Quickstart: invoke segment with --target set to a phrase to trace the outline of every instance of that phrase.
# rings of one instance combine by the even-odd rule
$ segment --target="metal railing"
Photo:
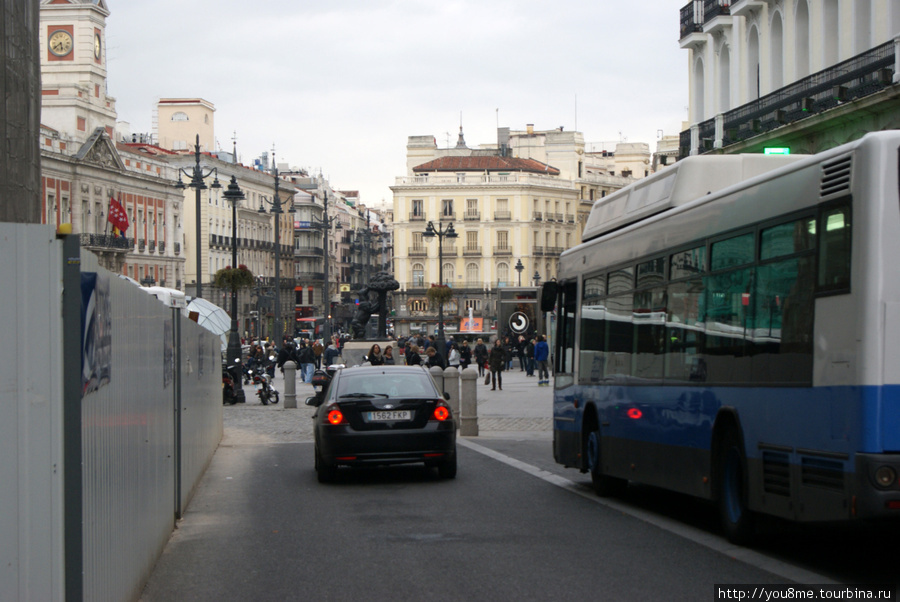
[[[166,245],[165,241],[159,241],[158,244],[158,250],[160,254],[161,254],[165,253],[165,249]]]
[[[482,256],[482,248],[479,246],[467,246],[463,248],[463,256]]]
[[[118,237],[110,235],[82,233],[80,236],[80,245],[84,247],[102,248],[114,250],[129,251],[134,249],[135,242],[135,238]]]
[[[544,253],[544,247],[542,246],[533,246],[531,247],[532,251],[533,256],[542,256]]]
[[[410,248],[408,253],[410,257],[423,257],[427,256],[427,248],[421,247],[423,248],[418,248],[412,247],[414,248]]]
[[[477,221],[481,220],[479,211],[466,211],[464,215],[464,221]]]
[[[148,244],[148,252],[153,253],[155,252],[156,248],[156,241],[149,241]]]
[[[145,251],[145,240],[143,239],[138,239],[138,251],[141,252]]]
[[[494,221],[511,221],[511,211],[494,211]]]
[[[541,221],[543,220],[543,216],[542,212],[536,211],[534,212],[533,213],[533,220],[536,221]]]
[[[409,221],[425,221],[425,217],[423,213],[415,212],[411,212],[409,215]]]
[[[495,246],[493,249],[493,253],[496,257],[496,255],[512,255],[512,247],[508,246]]]

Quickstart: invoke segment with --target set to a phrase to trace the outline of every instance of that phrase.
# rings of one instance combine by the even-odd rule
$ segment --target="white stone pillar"
[[[295,362],[291,361],[286,361],[284,364],[284,378],[285,382],[284,401],[284,405],[285,409],[297,409],[296,388],[296,372],[297,366]]]
[[[460,435],[465,436],[478,436],[477,397],[477,369],[467,367],[461,373],[460,408]]]
[[[460,406],[460,395],[459,370],[455,367],[449,367],[444,370],[443,378],[444,384],[444,390],[450,395],[449,403],[453,416],[459,416]]]

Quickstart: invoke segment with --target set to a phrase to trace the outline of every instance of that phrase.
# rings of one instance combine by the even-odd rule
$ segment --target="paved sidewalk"
[[[484,385],[483,377],[477,379],[477,395],[479,438],[521,438],[550,440],[552,436],[552,386],[537,386],[537,377],[528,377],[515,366],[511,371],[503,372],[503,390],[492,391],[490,385]],[[312,386],[297,381],[297,409],[284,409],[284,381],[280,371],[276,370],[275,387],[280,393],[280,402],[276,405],[262,406],[251,385],[244,385],[247,403],[224,407],[224,435],[221,445],[226,446],[267,443],[295,443],[299,441],[312,441],[312,415],[314,409],[305,405],[305,399],[314,394]]]

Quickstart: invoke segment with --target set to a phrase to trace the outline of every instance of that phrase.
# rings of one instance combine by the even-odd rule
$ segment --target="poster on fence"
[[[82,395],[95,391],[109,382],[111,374],[111,334],[112,324],[110,302],[110,285],[108,276],[94,272],[82,272],[81,277],[82,308],[81,325],[81,357]]]

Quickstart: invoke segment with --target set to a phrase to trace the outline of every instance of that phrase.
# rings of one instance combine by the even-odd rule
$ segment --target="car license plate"
[[[395,421],[412,420],[411,411],[406,410],[404,411],[375,411],[366,413],[367,420],[370,422],[389,421]]]

